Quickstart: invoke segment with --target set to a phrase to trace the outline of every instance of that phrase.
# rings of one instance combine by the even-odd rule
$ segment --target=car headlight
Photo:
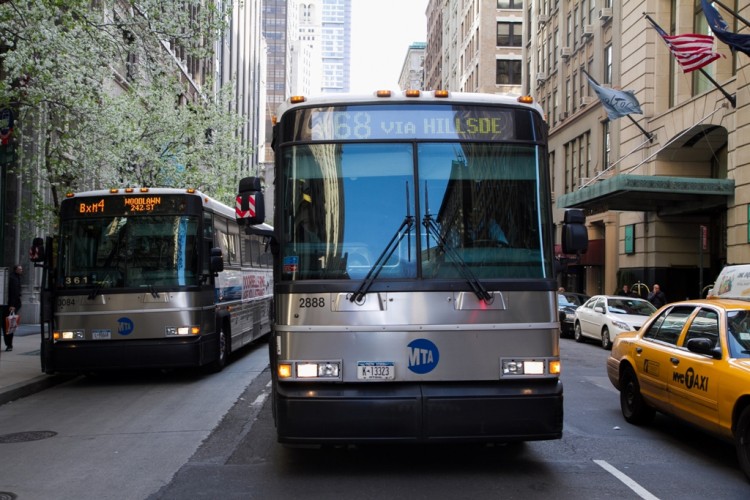
[[[626,323],[621,321],[615,320],[613,320],[612,323],[613,325],[622,330],[629,331],[633,329]]]
[[[575,319],[575,313],[573,312],[568,312],[565,314],[565,318],[570,321],[574,321]]]

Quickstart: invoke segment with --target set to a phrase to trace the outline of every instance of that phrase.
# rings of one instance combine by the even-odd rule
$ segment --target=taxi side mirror
[[[688,340],[686,346],[689,351],[697,353],[711,356],[715,359],[721,359],[721,353],[719,349],[714,348],[714,341],[708,338],[701,337],[699,338],[693,338]]]

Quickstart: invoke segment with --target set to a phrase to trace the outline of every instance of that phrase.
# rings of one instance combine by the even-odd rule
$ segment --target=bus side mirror
[[[565,211],[562,232],[562,252],[565,254],[575,254],[586,251],[588,246],[588,237],[587,230],[585,226],[585,216],[582,209],[570,209]]]
[[[236,198],[236,219],[239,225],[255,225],[263,223],[265,219],[265,205],[264,196],[261,190],[261,182],[259,178],[255,177],[248,177],[240,180],[239,185],[239,192]]]
[[[223,258],[221,249],[217,247],[210,249],[210,272],[215,275],[224,270]]]
[[[29,251],[29,257],[31,262],[34,263],[44,262],[45,254],[44,239],[40,237],[37,237],[32,240],[32,245]]]

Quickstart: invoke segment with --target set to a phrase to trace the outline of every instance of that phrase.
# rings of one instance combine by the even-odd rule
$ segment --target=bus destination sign
[[[156,214],[181,213],[185,211],[188,201],[186,195],[149,195],[121,195],[74,198],[65,200],[60,211],[69,217],[112,216],[123,216],[141,214]]]
[[[410,139],[478,140],[489,141],[507,140],[516,138],[515,114],[517,110],[506,108],[446,106],[349,106],[306,109],[299,112],[303,115],[296,118],[301,126],[294,127],[294,136],[292,140],[312,140],[316,141],[335,140]]]

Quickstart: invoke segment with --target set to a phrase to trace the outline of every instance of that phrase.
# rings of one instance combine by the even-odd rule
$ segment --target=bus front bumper
[[[563,389],[560,380],[525,381],[476,383],[406,383],[333,385],[329,384],[273,384],[277,387],[274,400],[277,429],[279,442],[291,444],[350,444],[374,442],[505,442],[559,439],[562,435],[563,419]]]

